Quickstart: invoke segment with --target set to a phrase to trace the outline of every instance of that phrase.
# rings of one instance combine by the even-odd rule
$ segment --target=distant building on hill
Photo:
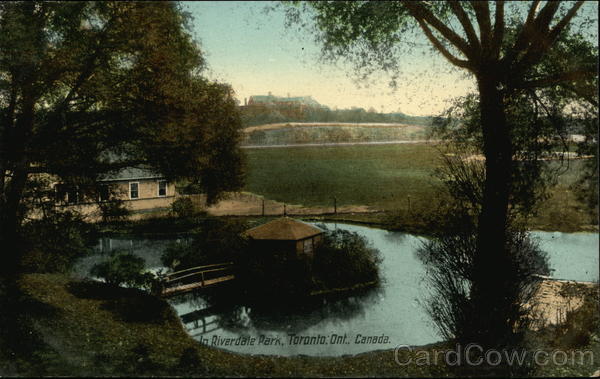
[[[247,106],[258,105],[270,105],[275,106],[294,105],[298,105],[306,107],[323,108],[327,108],[326,106],[322,105],[318,102],[311,96],[305,96],[289,97],[291,96],[283,97],[275,96],[270,93],[267,95],[257,95],[251,96],[247,102]]]

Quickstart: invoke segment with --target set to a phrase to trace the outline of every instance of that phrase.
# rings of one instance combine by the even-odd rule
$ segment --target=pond
[[[210,346],[247,354],[333,356],[359,353],[381,349],[392,349],[400,345],[422,345],[442,340],[433,324],[423,309],[422,303],[429,293],[424,281],[424,267],[415,255],[415,251],[424,238],[409,234],[347,224],[325,224],[330,228],[339,228],[357,232],[366,237],[382,252],[381,271],[383,282],[380,288],[368,290],[339,298],[321,298],[317,303],[303,306],[296,309],[259,309],[238,305],[210,308],[204,298],[191,294],[177,297],[169,300],[181,318],[188,332],[196,339]],[[597,281],[599,276],[598,263],[598,233],[585,233],[532,232],[533,236],[539,240],[541,247],[549,253],[550,264],[555,278],[584,281]],[[160,268],[160,255],[168,243],[175,240],[150,240],[130,238],[117,238],[99,241],[98,251],[119,247],[145,258],[148,268]],[[100,254],[82,261],[77,271],[85,275],[85,270],[103,258]]]

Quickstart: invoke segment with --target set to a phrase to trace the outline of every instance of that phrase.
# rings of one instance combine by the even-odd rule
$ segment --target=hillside
[[[390,113],[378,113],[373,109],[365,110],[364,108],[338,109],[333,110],[327,107],[304,102],[268,102],[264,103],[260,102],[250,104],[240,107],[243,125],[246,127],[266,124],[296,122],[320,122],[327,123],[331,122],[346,123],[401,123],[415,125],[429,126],[432,122],[433,117],[423,116],[411,116],[400,112]]]
[[[246,127],[244,133],[242,144],[248,146],[287,145],[317,143],[343,143],[366,142],[407,141],[425,140],[429,134],[426,126],[397,123],[355,123],[321,122],[302,123],[298,122],[278,123]]]

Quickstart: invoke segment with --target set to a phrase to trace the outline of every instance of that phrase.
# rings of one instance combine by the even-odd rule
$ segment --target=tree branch
[[[448,1],[449,6],[460,22],[464,30],[472,49],[477,49],[480,53],[481,46],[480,42],[476,34],[472,24],[467,15],[465,11],[462,7],[459,2],[453,1]]]
[[[578,1],[556,25],[549,31],[548,31],[551,20],[559,5],[556,5],[549,10],[548,15],[544,15],[544,18],[539,21],[542,24],[536,28],[540,31],[523,57],[515,66],[516,72],[523,72],[533,65],[537,64],[542,57],[552,46],[555,42],[558,36],[568,24],[582,5],[583,5],[583,1]],[[548,5],[539,13],[541,18],[542,13]]]
[[[566,14],[552,29],[549,36],[552,42],[553,42],[564,29],[572,19],[580,8],[583,5],[584,1],[577,1]]]
[[[499,0],[494,3],[496,4],[495,11],[495,19],[493,35],[492,40],[491,57],[498,60],[504,36],[504,29],[505,25],[504,20],[504,0]]]
[[[474,52],[464,39],[449,28],[440,20],[436,17],[425,7],[420,3],[411,1],[407,1],[402,3],[410,13],[419,23],[425,22],[429,24],[434,28],[453,45],[463,53],[467,58],[472,59],[474,56]],[[427,28],[430,33],[432,32]]]
[[[536,63],[551,46],[549,39],[549,25],[559,7],[560,2],[556,1],[549,1],[539,12],[535,20],[526,23],[522,33],[527,35],[524,37],[525,43],[519,43],[519,39],[511,52],[509,59],[506,63],[513,73],[513,76],[518,77],[524,73],[527,69]],[[523,57],[519,59],[520,53],[524,53]]]
[[[417,21],[427,37],[437,50],[449,61],[453,64],[459,67],[468,69],[474,71],[469,61],[459,59],[450,53],[446,48],[433,34],[431,30],[423,20],[417,17]]]
[[[518,36],[516,41],[514,45],[508,53],[502,60],[506,62],[506,66],[512,65],[513,61],[517,55],[527,47],[532,37],[532,31],[534,24],[536,11],[541,1],[537,0],[536,1],[532,1],[527,17],[521,31]]]
[[[471,4],[475,11],[476,16],[479,27],[481,43],[483,47],[490,46],[489,42],[491,38],[491,24],[489,6],[487,1],[471,1]],[[486,52],[483,53],[486,54]]]
[[[92,54],[87,59],[84,69],[81,71],[74,84],[65,97],[56,107],[56,111],[59,112],[65,108],[72,99],[75,94],[87,80],[93,76],[96,66],[96,61],[100,56],[103,51],[110,29],[116,18],[117,17],[113,15],[106,23],[101,30],[100,37],[96,42],[96,46]]]
[[[563,87],[576,95],[580,97],[592,105],[596,107],[598,106],[598,99],[596,91],[596,90],[595,86],[594,89],[590,91],[583,91],[569,83],[564,83],[566,84],[562,84]]]
[[[550,75],[544,77],[521,82],[514,85],[514,88],[519,88],[523,89],[528,88],[535,88],[546,87],[559,84],[563,82],[575,81],[585,79],[587,76],[594,75],[596,72],[595,68],[590,68],[588,69],[576,70]]]

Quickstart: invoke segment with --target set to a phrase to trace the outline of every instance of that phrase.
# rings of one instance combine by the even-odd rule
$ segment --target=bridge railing
[[[233,267],[233,262],[226,262],[222,263],[198,266],[170,273],[168,273],[165,277],[164,283],[166,287],[169,287],[186,282],[200,282],[204,285],[205,280],[214,277],[214,273],[221,273],[226,274],[227,271],[231,271]],[[197,278],[196,280],[192,280],[192,278]]]

